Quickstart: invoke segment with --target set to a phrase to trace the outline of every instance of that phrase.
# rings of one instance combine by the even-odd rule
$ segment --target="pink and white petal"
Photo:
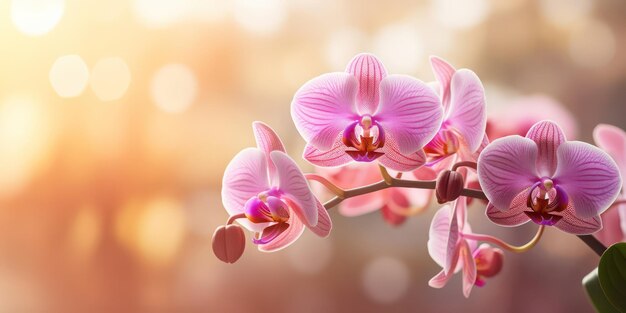
[[[573,207],[569,206],[568,208],[561,212],[562,219],[559,220],[554,226],[563,231],[569,233],[577,235],[585,235],[594,233],[602,229],[602,221],[600,216],[595,216],[584,218],[577,214]]]
[[[326,209],[323,204],[316,200],[317,201],[318,221],[317,225],[313,226],[306,225],[309,229],[318,236],[323,238],[328,237],[332,228],[332,221]]]
[[[291,206],[295,212],[303,217],[305,222],[311,226],[316,226],[318,221],[317,201],[312,193],[302,172],[291,158],[285,153],[278,151],[274,151],[269,155],[276,166],[279,185],[278,186],[280,191],[284,193],[284,197],[296,204]]]
[[[346,152],[346,146],[341,142],[341,133],[335,141],[330,149],[326,151],[322,151],[310,144],[307,144],[304,150],[303,154],[303,158],[314,165],[321,167],[335,167],[344,165],[349,163],[353,161],[353,158],[349,156]]]
[[[487,205],[486,214],[489,220],[498,225],[508,227],[514,227],[522,225],[530,221],[529,217],[523,211],[529,210],[526,203],[528,188],[521,193],[513,200],[511,209],[504,211],[498,209],[490,203]]]
[[[600,124],[595,127],[593,134],[596,144],[610,155],[616,162],[621,171],[622,178],[626,178],[626,131],[612,125],[604,124]]]
[[[468,146],[470,151],[474,152],[480,147],[486,130],[486,120],[485,95],[483,86],[479,78],[473,71],[466,69],[460,69],[452,76],[452,80],[450,88],[451,92],[450,106],[445,120],[448,123],[461,134]]]
[[[357,109],[360,114],[373,114],[378,106],[379,102],[380,88],[379,88],[381,80],[388,75],[385,68],[381,61],[375,56],[369,53],[362,53],[355,56],[350,62],[346,69],[346,72],[354,75],[358,82],[358,92],[356,98]]]
[[[478,163],[478,178],[483,191],[491,203],[497,208],[502,211],[510,209],[512,202],[518,194],[535,183],[538,179],[535,168],[537,155],[537,146],[532,140],[518,136],[510,136],[495,140],[484,149],[479,158]]]
[[[526,137],[532,140],[537,144],[538,150],[537,165],[538,173],[542,176],[551,177],[555,173],[557,166],[557,151],[559,146],[566,141],[565,135],[561,128],[555,122],[544,120],[533,125],[529,130]]]
[[[613,207],[604,212],[601,216],[603,228],[599,231],[594,234],[595,237],[607,247],[612,245],[618,242],[626,241],[626,233],[623,232],[620,217],[619,207]],[[622,207],[626,207],[626,205],[619,205]]]
[[[267,168],[267,164],[264,153],[260,150],[255,148],[246,148],[238,153],[229,163],[226,168],[223,177],[221,195],[223,204],[227,212],[232,216],[244,212],[244,204],[251,198],[256,196],[260,193],[270,189]],[[241,224],[245,227],[253,231],[260,231],[266,225],[254,224],[244,219],[240,219]]]
[[[428,252],[433,260],[447,272],[453,271],[456,267],[454,257],[458,248],[459,234],[458,222],[455,216],[456,211],[451,207],[447,205],[437,211],[433,218],[429,231],[429,239],[427,243]]]
[[[339,207],[339,213],[344,216],[351,217],[363,215],[380,209],[385,205],[386,201],[385,196],[388,194],[383,191],[362,195],[344,200]]]
[[[450,86],[452,79],[452,77],[456,71],[455,68],[446,61],[436,56],[431,56],[430,59],[431,67],[436,79],[439,84],[441,89],[440,89],[439,93],[441,97],[444,110],[446,113],[450,102]]]
[[[349,73],[329,73],[317,77],[307,82],[297,91],[291,105],[291,114],[297,129],[305,140],[310,144],[323,151],[330,150],[336,138],[350,123],[358,119],[354,106],[358,86],[356,79]]]
[[[573,141],[563,143],[558,147],[557,154],[558,166],[553,181],[559,186],[565,190],[570,202],[575,209],[575,213],[581,218],[589,218],[597,216],[606,210],[618,196],[622,186],[622,182],[619,170],[615,162],[607,153],[592,145],[582,142]]]
[[[402,172],[408,172],[416,169],[423,165],[426,161],[426,156],[422,150],[419,150],[413,153],[406,155],[401,153],[395,142],[393,139],[387,141],[382,150],[384,154],[378,158],[379,163],[391,170]]]
[[[446,272],[446,271],[442,269],[441,271],[428,282],[429,286],[435,288],[443,288],[451,278],[452,278],[453,274],[452,272]]]
[[[273,252],[278,251],[285,248],[290,245],[298,239],[302,234],[304,230],[304,225],[296,215],[292,213],[288,221],[289,227],[283,232],[274,239],[266,244],[262,244],[258,245],[258,250],[265,252]]]
[[[421,81],[406,75],[391,75],[383,79],[380,85],[381,92],[380,97],[380,105],[374,117],[381,125],[386,134],[386,138],[393,138],[396,142],[400,153],[407,155],[420,149],[434,137],[441,125],[443,115],[440,100],[430,87]]]
[[[269,158],[270,152],[275,150],[285,152],[284,146],[282,142],[276,133],[271,127],[264,123],[259,121],[254,121],[252,125],[257,147],[264,152],[267,160],[270,177],[274,176],[275,169],[274,165]]]
[[[477,273],[475,259],[474,261],[473,254],[468,244],[465,240],[461,242],[461,250],[460,254],[462,262],[463,284],[463,293],[466,298],[468,298],[476,280]]]

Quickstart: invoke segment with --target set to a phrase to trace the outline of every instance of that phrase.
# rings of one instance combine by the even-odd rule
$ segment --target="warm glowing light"
[[[131,74],[127,65],[123,59],[115,57],[99,59],[92,70],[91,81],[90,79],[91,88],[99,99],[103,101],[109,101],[116,100],[122,97],[128,89],[131,79]]]
[[[444,26],[455,29],[463,29],[472,27],[477,25],[484,21],[490,10],[489,2],[486,0],[435,0],[432,5],[433,14]]]
[[[316,274],[322,272],[327,267],[331,260],[332,256],[332,241],[321,239],[309,232],[306,232],[299,238],[297,243],[285,250],[290,265],[299,272],[306,274]]]
[[[383,28],[375,35],[374,42],[373,52],[381,58],[388,71],[395,74],[410,74],[417,71],[425,57],[424,46],[422,39],[413,25],[407,24],[393,24]]]
[[[0,174],[0,194],[4,195],[18,193],[30,180],[45,165],[56,134],[49,119],[50,115],[45,106],[29,97],[14,97],[3,101],[0,107]]]
[[[571,26],[585,19],[590,14],[593,7],[593,4],[591,0],[540,0],[540,6],[541,12],[547,20],[556,25],[563,27]]]
[[[616,48],[616,40],[614,32],[605,23],[598,21],[589,21],[576,29],[571,33],[569,52],[571,58],[579,66],[587,68],[596,68],[604,66],[608,64],[614,59]]]
[[[189,0],[134,0],[133,5],[134,12],[141,23],[145,26],[151,28],[159,28],[168,26],[182,19],[187,12],[187,7]]]
[[[368,296],[373,300],[380,303],[391,303],[396,301],[406,294],[410,283],[410,273],[408,267],[404,263],[397,259],[389,257],[379,257],[368,264],[364,270],[362,275],[363,287]]]
[[[102,231],[100,218],[97,213],[96,209],[92,206],[85,206],[77,213],[70,227],[68,237],[70,249],[77,258],[87,258],[94,252],[101,237]]]
[[[195,100],[197,91],[197,81],[195,76],[191,69],[185,65],[181,64],[169,64],[159,69],[152,79],[151,86],[151,95],[157,106],[164,111],[173,113],[185,111]]]
[[[330,66],[334,69],[342,69],[347,66],[352,57],[361,52],[362,52],[366,41],[366,35],[354,28],[344,28],[332,33],[326,44],[326,48],[325,52],[326,58]]]
[[[87,66],[81,57],[77,55],[67,55],[58,58],[51,67],[49,74],[50,83],[57,94],[62,97],[76,97],[83,93],[89,78],[89,71]]]
[[[185,224],[182,206],[172,198],[157,198],[147,203],[139,217],[138,223],[136,226],[136,243],[140,253],[144,256],[147,262],[156,265],[164,265],[170,262],[177,252],[184,238],[185,230]]]
[[[11,4],[11,17],[18,30],[25,34],[33,36],[38,36],[43,35],[51,31],[59,22],[64,12],[64,0],[13,0]]]
[[[267,35],[278,31],[286,19],[287,13],[284,0],[236,0],[234,3],[234,16],[237,23],[246,30],[250,32],[263,35]]]

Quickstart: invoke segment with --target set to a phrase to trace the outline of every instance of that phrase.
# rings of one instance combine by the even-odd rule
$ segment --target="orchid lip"
[[[346,127],[343,133],[342,141],[349,149],[344,151],[356,161],[361,162],[370,162],[375,160],[384,154],[379,149],[383,147],[385,143],[385,132],[379,123],[370,115],[363,115],[360,119],[353,122]]]
[[[449,156],[454,154],[459,150],[460,146],[459,134],[454,129],[450,128],[446,125],[443,125],[441,129],[429,143],[424,147],[424,151],[429,158],[428,166],[431,166],[435,164]]]
[[[528,193],[527,202],[527,207],[533,210],[530,212],[525,212],[534,222],[540,225],[552,226],[561,219],[561,216],[552,214],[550,212],[562,212],[569,206],[569,198],[564,189],[559,186],[550,178],[542,178],[541,180],[532,185]]]

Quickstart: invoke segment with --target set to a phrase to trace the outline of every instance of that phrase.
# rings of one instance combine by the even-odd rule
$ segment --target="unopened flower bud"
[[[504,253],[501,249],[493,247],[487,244],[482,244],[474,253],[474,258],[476,262],[477,275],[484,277],[492,277],[496,275],[501,271],[503,264]]]
[[[242,255],[245,248],[245,235],[243,230],[239,225],[233,224],[228,225],[223,225],[218,227],[215,231],[212,238],[212,249],[217,258],[226,263],[235,263]]]
[[[439,204],[442,204],[451,201],[456,200],[460,195],[464,187],[464,180],[463,175],[455,171],[446,170],[440,173],[437,179],[436,184],[436,197]]]

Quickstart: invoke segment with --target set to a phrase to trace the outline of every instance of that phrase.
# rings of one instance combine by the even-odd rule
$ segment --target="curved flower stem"
[[[501,247],[506,250],[517,253],[519,253],[527,251],[536,245],[539,241],[543,234],[545,227],[544,225],[540,225],[534,237],[527,243],[521,246],[514,246],[507,243],[497,238],[488,235],[472,234],[462,234],[463,238],[474,240],[488,242],[492,243]]]
[[[462,161],[464,162],[455,163],[451,169],[452,171],[456,171],[459,167],[467,167],[477,170],[477,164],[476,162],[468,161]]]
[[[316,181],[320,183],[330,191],[335,194],[335,195],[340,197],[344,197],[344,190],[331,182],[327,179],[320,175],[308,173],[304,175],[306,179]]]
[[[241,213],[229,217],[229,219],[227,221],[227,225],[233,224],[232,223],[236,220],[242,218],[246,218],[246,217],[245,213]]]

